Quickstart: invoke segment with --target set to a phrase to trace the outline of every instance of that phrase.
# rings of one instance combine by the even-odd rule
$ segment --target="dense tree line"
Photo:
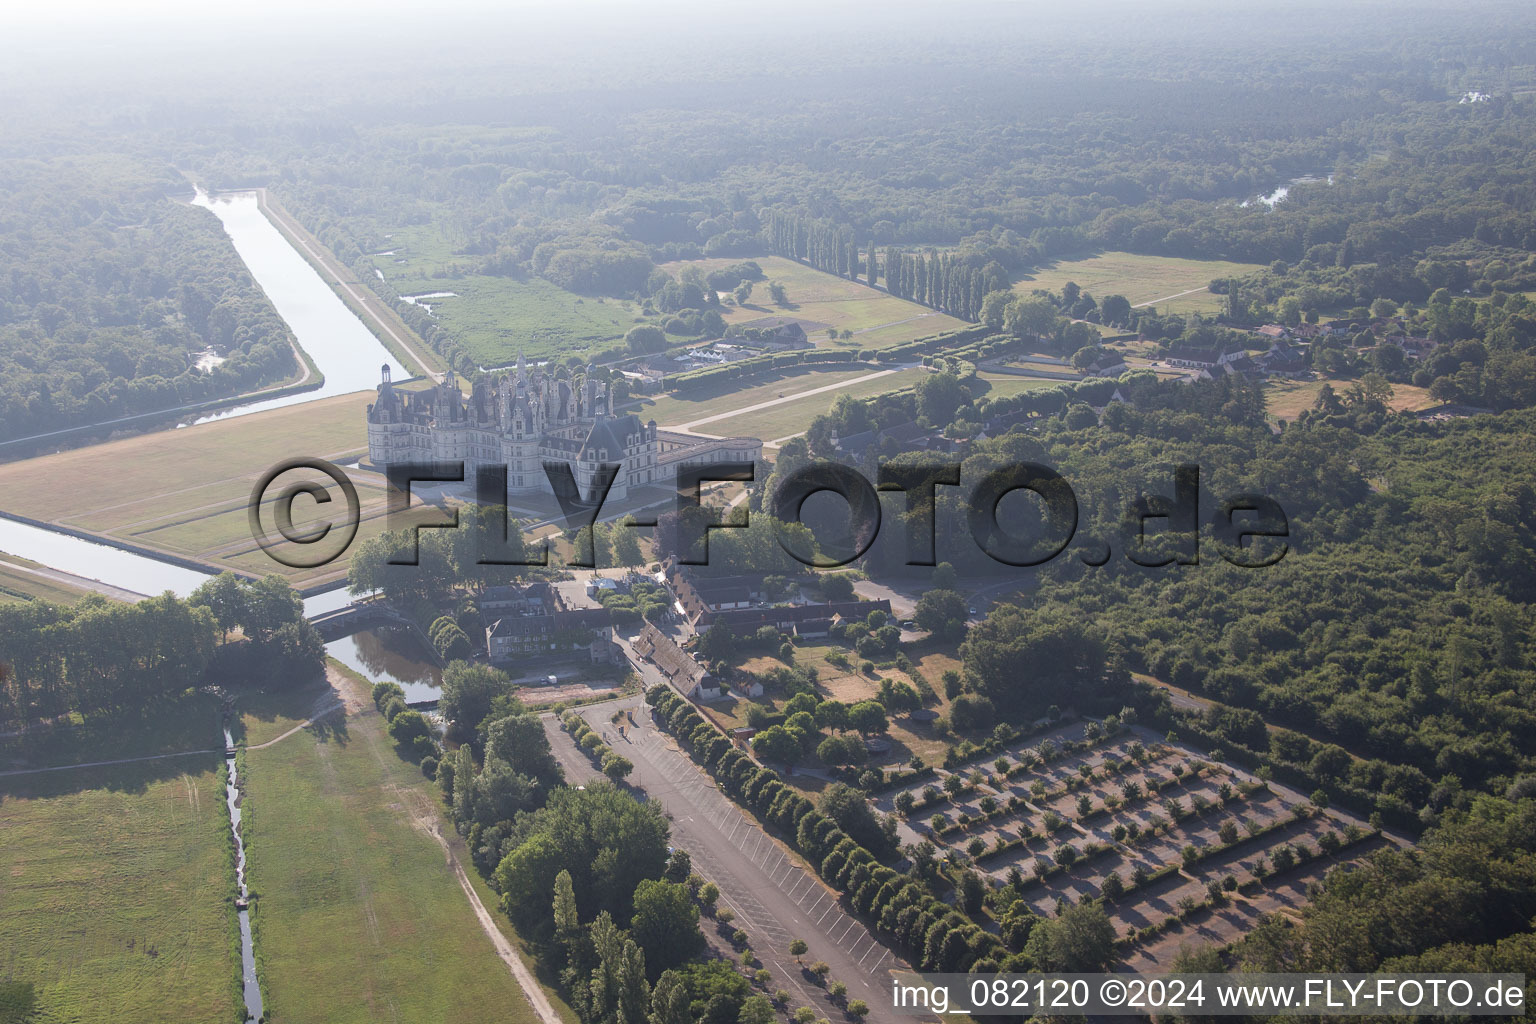
[[[1009,286],[1008,272],[995,260],[974,251],[907,253],[895,245],[887,246],[880,258],[872,241],[861,248],[851,229],[812,219],[785,210],[768,210],[763,217],[769,252],[806,262],[817,269],[875,286],[882,278],[889,293],[941,310],[965,320],[979,320],[985,295]]]
[[[190,198],[190,187],[172,171],[127,160],[93,162],[0,160],[0,190],[8,194],[8,215],[0,220],[0,437],[19,437],[232,395],[287,377],[299,370],[288,330],[250,278],[214,215],[171,198]],[[204,370],[197,366],[199,354],[207,351],[221,361]]]
[[[112,602],[92,594],[71,608],[37,601],[0,606],[0,720],[17,723],[75,713],[86,717],[147,708],[159,700],[202,685],[244,678],[304,679],[323,663],[323,644],[305,619],[297,596],[279,576],[248,582],[227,573],[202,587],[184,602],[167,593],[135,603]],[[233,628],[243,632],[243,642],[225,644]]]

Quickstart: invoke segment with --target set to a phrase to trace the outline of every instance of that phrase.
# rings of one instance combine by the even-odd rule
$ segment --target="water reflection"
[[[326,644],[328,654],[374,682],[396,682],[405,691],[407,703],[434,701],[440,696],[441,674],[439,668],[417,633],[404,627],[377,627]]]
[[[378,384],[381,365],[388,364],[396,380],[408,376],[399,363],[260,210],[255,192],[238,192],[209,197],[201,193],[194,202],[211,210],[221,221],[242,261],[325,379],[321,388],[296,395],[256,402],[207,415],[198,422],[304,403],[327,397],[372,389]]]

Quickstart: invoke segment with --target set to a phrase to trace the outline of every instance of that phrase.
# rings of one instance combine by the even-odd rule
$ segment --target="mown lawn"
[[[1034,289],[1046,289],[1057,293],[1070,280],[1098,299],[1110,294],[1122,294],[1134,305],[1149,303],[1159,312],[1213,312],[1221,309],[1222,297],[1209,292],[1207,286],[1212,279],[1247,275],[1259,269],[1259,265],[1225,261],[1199,260],[1118,252],[1107,252],[1080,259],[1059,261],[1014,284],[1014,291],[1026,295]],[[1191,294],[1179,294],[1193,289]]]
[[[370,704],[362,714],[331,715],[318,725],[262,750],[247,750],[246,824],[259,961],[273,1019],[281,1023],[407,1021],[417,1023],[471,1021],[529,1023],[537,1020],[518,986],[480,928],[433,832],[453,837],[433,787],[411,763],[400,759]],[[249,726],[254,737],[274,731],[279,721],[303,718],[315,696],[312,691],[294,695],[299,706],[287,712],[269,704]]]
[[[814,417],[828,412],[839,395],[845,393],[855,398],[864,399],[914,386],[928,372],[921,369],[906,369],[887,375],[865,380],[831,392],[808,396],[699,426],[699,431],[719,435],[758,437],[766,441],[786,438],[805,431]]]
[[[636,413],[643,421],[655,419],[663,426],[684,424],[764,402],[777,400],[780,395],[791,397],[797,394],[879,372],[881,368],[860,363],[848,368],[833,369],[789,368],[783,371],[766,373],[749,381],[731,382],[711,387],[703,387],[682,393],[642,398],[620,411]],[[718,433],[705,424],[698,428],[708,433]],[[835,394],[827,393],[829,407]]]
[[[6,494],[5,510],[260,574],[278,572],[300,586],[345,569],[346,558],[314,570],[291,569],[272,560],[253,542],[246,512],[250,493],[259,476],[277,463],[300,455],[335,460],[366,451],[365,408],[372,395],[356,394],[175,430],[162,431],[0,466],[0,493]],[[364,520],[359,538],[381,531],[384,496],[380,478],[365,474],[356,477]],[[304,498],[294,503],[294,522],[300,528],[339,509],[340,494],[332,494],[337,503],[321,507]],[[280,480],[323,479],[313,473],[295,474]],[[265,521],[269,531],[274,530],[269,508]]]
[[[235,879],[224,797],[222,755],[218,752],[173,759],[0,778],[0,978],[34,983],[40,1023],[158,1024],[165,1021],[230,1023],[240,1013],[238,940],[233,903]],[[90,733],[23,749],[11,742],[0,766],[9,770],[24,752],[35,765],[109,759],[217,743],[211,706],[201,700],[166,709],[165,729],[154,722],[122,728],[114,744],[98,744]]]

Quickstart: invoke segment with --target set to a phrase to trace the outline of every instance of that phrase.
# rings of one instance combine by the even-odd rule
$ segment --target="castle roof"
[[[588,461],[610,461],[622,459],[626,450],[625,438],[642,433],[640,422],[633,413],[622,417],[599,416],[593,422],[581,450],[582,459]]]

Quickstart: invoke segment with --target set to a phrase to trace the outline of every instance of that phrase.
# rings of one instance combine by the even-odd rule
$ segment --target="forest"
[[[249,276],[213,214],[187,205],[192,187],[172,169],[129,157],[94,153],[90,157],[0,160],[0,191],[8,197],[0,221],[0,439],[13,439],[231,396],[287,378],[301,369],[287,328]]]

